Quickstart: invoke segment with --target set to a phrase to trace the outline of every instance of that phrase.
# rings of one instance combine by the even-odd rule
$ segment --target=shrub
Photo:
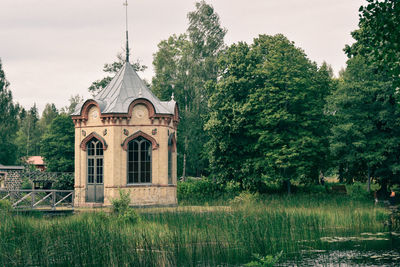
[[[31,189],[33,188],[33,184],[29,179],[25,177],[26,178],[23,178],[21,186],[21,189]]]
[[[119,192],[119,198],[111,200],[112,205],[113,213],[117,215],[118,220],[119,220],[125,223],[129,223],[134,224],[140,221],[140,217],[136,212],[134,209],[129,207],[130,201],[130,197],[129,192],[124,192],[124,191],[120,189]]]
[[[282,250],[280,253],[275,256],[269,255],[263,257],[258,254],[253,254],[253,255],[256,259],[257,260],[248,263],[243,266],[250,267],[271,267],[275,266],[278,262],[282,255]]]
[[[5,214],[11,213],[12,209],[12,203],[7,200],[0,200],[0,213],[7,213]]]
[[[120,189],[119,192],[119,198],[113,199],[111,201],[112,205],[112,209],[114,213],[118,214],[126,212],[129,208],[130,201],[130,197],[129,192],[124,192],[124,191]]]
[[[351,198],[361,200],[368,199],[372,199],[373,197],[372,189],[368,194],[368,192],[365,183],[358,182],[354,182],[356,183],[350,185],[346,185],[346,187],[348,194]]]
[[[242,192],[232,200],[231,199],[230,203],[232,206],[245,205],[251,205],[260,200],[260,195],[257,193],[251,193],[247,191],[244,191]]]
[[[201,204],[208,201],[222,198],[225,192],[225,188],[221,185],[208,178],[196,179],[192,178],[188,178],[185,182],[179,182],[177,187],[178,201]],[[232,185],[231,189],[234,190],[235,185]]]

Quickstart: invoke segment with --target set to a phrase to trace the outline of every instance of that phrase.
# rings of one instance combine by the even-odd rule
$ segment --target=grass
[[[242,265],[253,260],[253,255],[277,255],[282,251],[281,260],[299,257],[301,250],[327,249],[328,244],[321,241],[321,237],[332,236],[352,236],[367,232],[380,232],[386,230],[384,224],[388,217],[388,211],[370,202],[355,200],[345,196],[313,197],[308,195],[286,196],[268,196],[262,197],[246,194],[242,194],[233,201],[222,207],[190,207],[138,209],[141,219],[134,223],[122,221],[112,214],[101,212],[82,213],[67,217],[53,218],[13,215],[3,212],[0,216],[0,266],[176,266],[213,266]]]

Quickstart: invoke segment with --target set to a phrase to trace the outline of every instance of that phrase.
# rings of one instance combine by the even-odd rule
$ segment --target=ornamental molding
[[[135,139],[140,136],[146,139],[152,143],[152,150],[155,150],[159,148],[159,145],[155,139],[151,136],[139,130],[125,139],[123,143],[121,145],[123,149],[123,150],[127,151],[128,149],[128,144],[130,141]]]
[[[107,144],[104,138],[102,137],[98,134],[94,132],[93,132],[87,136],[83,139],[80,145],[81,149],[84,151],[88,150],[87,149],[87,143],[93,138],[95,138],[102,143],[103,147],[103,150],[107,150],[108,145]]]

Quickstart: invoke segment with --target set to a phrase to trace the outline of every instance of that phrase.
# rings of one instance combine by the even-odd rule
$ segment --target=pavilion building
[[[160,101],[148,88],[133,68],[129,62],[129,55],[127,51],[127,59],[124,65],[108,85],[93,98],[87,100],[78,106],[72,116],[75,127],[75,206],[111,206],[111,200],[119,197],[119,189],[130,193],[131,205],[177,205],[177,169],[176,132],[179,121],[178,107],[172,96],[170,101]]]

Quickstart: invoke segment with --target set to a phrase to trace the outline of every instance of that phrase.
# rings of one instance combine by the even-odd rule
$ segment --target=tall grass
[[[7,266],[136,266],[191,266],[240,265],[252,260],[252,255],[256,253],[263,255],[275,255],[283,250],[282,259],[297,257],[303,249],[324,249],[327,244],[321,241],[321,237],[355,235],[364,232],[376,232],[384,230],[384,222],[387,218],[387,211],[372,204],[353,200],[347,197],[333,197],[329,199],[305,196],[286,197],[272,196],[263,198],[245,195],[241,195],[226,208],[214,208],[184,207],[161,209],[144,209],[138,211],[142,219],[135,223],[122,221],[113,215],[100,212],[79,214],[61,218],[45,218],[13,215],[0,213],[0,266]]]

